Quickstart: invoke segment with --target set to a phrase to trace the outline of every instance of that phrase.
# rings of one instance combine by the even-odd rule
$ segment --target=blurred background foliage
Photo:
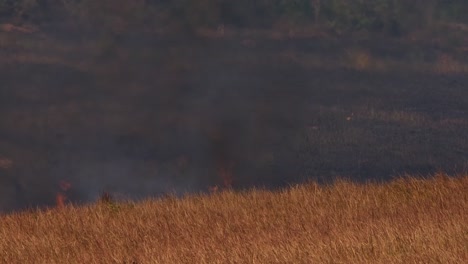
[[[44,25],[56,22],[78,24],[82,26],[86,25],[94,28],[99,27],[116,30],[123,30],[127,28],[166,29],[175,27],[191,31],[201,28],[217,27],[223,25],[235,28],[273,28],[281,24],[301,26],[312,26],[338,32],[351,32],[358,31],[381,32],[396,36],[408,33],[414,30],[433,29],[441,23],[465,23],[468,19],[468,1],[461,0],[303,0],[171,0],[21,0],[0,0],[0,22],[31,23]]]

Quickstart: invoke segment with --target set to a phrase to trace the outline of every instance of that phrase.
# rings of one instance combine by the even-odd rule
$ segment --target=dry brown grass
[[[441,175],[428,179],[403,178],[386,184],[370,184],[361,185],[339,180],[332,186],[319,186],[313,183],[295,186],[279,192],[256,190],[240,193],[225,191],[210,195],[199,195],[178,199],[169,197],[159,200],[149,200],[139,203],[115,203],[110,201],[82,207],[67,206],[40,212],[27,212],[1,216],[0,221],[0,262],[5,263],[465,263],[468,258],[468,176],[451,177]]]

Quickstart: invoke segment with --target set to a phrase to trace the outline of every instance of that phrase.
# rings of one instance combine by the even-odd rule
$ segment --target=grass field
[[[354,263],[465,263],[468,259],[468,177],[464,175],[454,177],[438,174],[433,177],[425,179],[405,177],[383,184],[372,183],[360,184],[339,180],[331,185],[321,186],[315,183],[294,186],[274,192],[259,189],[240,192],[226,190],[208,195],[192,195],[180,199],[173,197],[150,199],[137,203],[120,203],[108,201],[85,206],[72,206],[4,215],[0,217],[0,263],[7,263]]]

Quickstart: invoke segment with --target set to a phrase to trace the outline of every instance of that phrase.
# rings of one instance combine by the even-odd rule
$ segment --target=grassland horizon
[[[355,183],[344,180],[336,180],[333,184],[323,185],[311,182],[275,191],[256,189],[239,192],[223,190],[209,194],[188,195],[182,198],[171,197],[147,199],[141,202],[114,202],[110,199],[86,206],[76,206],[69,204],[64,207],[36,211],[32,210],[0,216],[0,263],[462,263],[468,259],[468,175],[450,176],[440,173],[426,178],[405,176],[385,183]]]

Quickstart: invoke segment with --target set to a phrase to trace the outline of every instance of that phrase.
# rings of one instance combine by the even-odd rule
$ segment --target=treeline
[[[384,32],[396,35],[403,34],[414,30],[430,28],[442,22],[452,22],[463,23],[468,22],[468,1],[464,0],[234,0],[78,0],[0,0],[0,18],[1,22],[10,21],[43,24],[58,22],[72,22],[93,26],[118,28],[133,27],[165,27],[174,26],[190,30],[202,27],[215,27],[223,25],[239,28],[273,28],[279,25],[300,26],[314,26],[341,31],[361,31]]]

